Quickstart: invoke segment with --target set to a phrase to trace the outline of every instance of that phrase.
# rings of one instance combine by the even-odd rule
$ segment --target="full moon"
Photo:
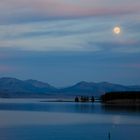
[[[113,32],[116,34],[120,34],[121,30],[121,28],[119,27],[114,27]]]

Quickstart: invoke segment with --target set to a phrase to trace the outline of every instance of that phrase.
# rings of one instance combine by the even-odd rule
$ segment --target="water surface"
[[[125,108],[117,108],[117,109],[101,105],[100,103],[75,103],[45,102],[40,102],[43,100],[39,99],[27,100],[28,99],[21,100],[17,99],[15,100],[5,99],[7,100],[0,99],[0,140],[60,140],[108,140],[108,133],[111,133],[111,140],[125,140],[123,139],[132,140],[140,140],[140,134],[139,132],[140,128],[140,113],[139,109]]]

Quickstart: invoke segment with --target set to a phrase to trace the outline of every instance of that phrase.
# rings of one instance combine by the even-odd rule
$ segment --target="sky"
[[[26,79],[35,79],[50,83],[51,84],[58,87],[71,85],[79,81],[98,82],[105,81],[127,85],[140,85],[140,0],[70,0],[0,0],[0,77],[15,77],[23,80]],[[112,29],[117,26],[121,28],[120,34],[115,34]]]

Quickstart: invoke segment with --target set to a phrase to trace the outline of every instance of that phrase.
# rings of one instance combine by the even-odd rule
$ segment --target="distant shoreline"
[[[57,99],[53,100],[49,100],[39,101],[42,102],[76,102],[73,100],[66,100],[60,99]]]
[[[38,100],[38,102],[45,103],[52,103],[50,102],[55,103],[78,103],[76,104],[81,103],[90,103],[92,104],[97,103],[101,103],[103,105],[108,105],[113,107],[114,106],[140,106],[140,99],[135,100],[133,99],[124,99],[110,100],[103,102],[101,101],[103,100],[97,99],[96,98],[94,102],[89,101],[85,102],[79,101],[80,102],[75,102],[74,98],[51,98],[47,99],[41,98],[0,98],[0,103],[3,103],[4,99],[6,101],[10,100],[8,101],[13,100],[19,100],[19,101],[21,100],[26,102],[30,102],[31,99],[31,101],[34,100]]]

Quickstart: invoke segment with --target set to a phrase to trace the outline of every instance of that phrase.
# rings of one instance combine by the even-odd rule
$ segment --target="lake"
[[[43,102],[43,99],[0,99],[0,140],[109,140],[109,132],[110,134],[110,140],[140,140],[140,112],[139,108],[125,107],[116,107],[106,106],[99,103],[85,103],[63,102]]]

